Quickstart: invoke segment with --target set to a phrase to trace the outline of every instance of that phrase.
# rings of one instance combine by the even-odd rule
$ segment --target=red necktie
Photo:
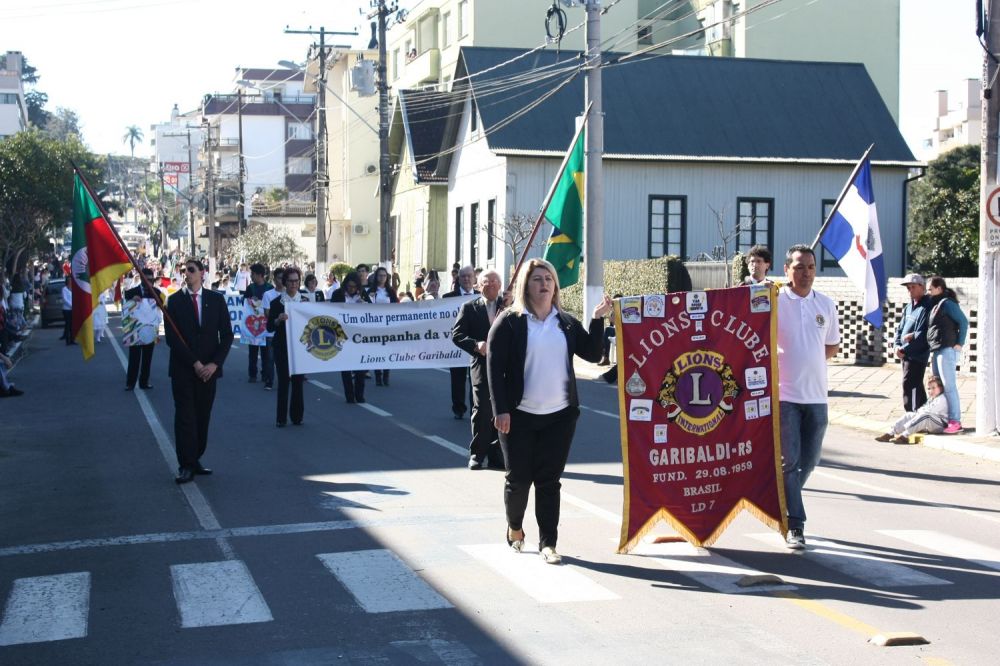
[[[191,293],[192,301],[196,318],[196,323],[200,325],[200,315],[198,305],[198,297],[197,293]]]

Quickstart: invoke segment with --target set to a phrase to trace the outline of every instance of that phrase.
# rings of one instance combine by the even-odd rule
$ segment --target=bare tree
[[[726,216],[728,206],[723,206],[721,211],[716,209],[710,205],[707,205],[715,216],[719,235],[721,242],[721,257],[713,257],[727,262],[729,258],[728,251],[728,246],[730,241],[738,237],[741,232],[748,230],[756,223],[756,217],[751,217],[746,223],[742,224],[737,216],[736,224],[731,227],[727,227]],[[732,278],[731,271],[726,270],[726,287],[732,286]]]
[[[535,215],[524,213],[513,213],[500,220],[492,222],[488,221],[480,223],[480,228],[485,235],[499,241],[511,254],[515,262],[520,256],[531,236],[535,221]],[[531,249],[543,246],[547,240],[547,235],[540,231],[531,242]]]

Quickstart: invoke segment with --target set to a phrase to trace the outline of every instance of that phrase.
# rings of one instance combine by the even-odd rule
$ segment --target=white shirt
[[[363,302],[360,293],[354,294],[353,296],[345,293],[345,303],[359,303]]]
[[[826,404],[828,399],[826,345],[837,345],[841,341],[835,303],[828,297],[814,290],[805,297],[796,296],[787,285],[778,290],[778,326],[779,400],[802,404]]]
[[[387,291],[384,287],[378,287],[371,291],[371,301],[374,303],[390,303],[391,301],[390,297]]]
[[[559,326],[558,312],[554,307],[543,321],[527,312],[527,340],[524,373],[524,389],[522,400],[516,409],[533,414],[549,414],[565,408],[570,405],[568,386],[570,379],[567,367],[567,344],[565,335]]]
[[[340,287],[339,282],[335,281],[332,286],[328,287],[324,292],[325,300],[331,302],[333,293]]]
[[[197,317],[198,323],[200,326],[202,319],[202,310],[204,305],[203,300],[203,293],[204,289],[199,289],[198,291],[194,291],[187,287],[186,286],[183,290],[186,295],[188,300],[192,302],[192,307],[194,307],[194,303],[191,295],[197,295]]]
[[[72,290],[69,284],[64,284],[62,291],[63,309],[65,310],[72,309]]]
[[[250,280],[250,271],[241,271],[236,272],[234,286],[235,290],[242,292],[247,288]]]
[[[263,294],[262,299],[262,308],[266,310],[269,309],[270,303],[277,298],[278,298],[285,292],[280,292],[276,289],[272,288]]]

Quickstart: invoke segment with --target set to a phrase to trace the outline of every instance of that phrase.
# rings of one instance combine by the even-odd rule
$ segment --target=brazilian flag
[[[554,227],[547,243],[543,258],[553,264],[557,271],[560,288],[565,288],[577,283],[579,278],[579,268],[582,257],[584,200],[584,161],[585,131],[581,131],[574,145],[570,148],[569,155],[564,168],[559,177],[551,201],[544,214],[544,219]]]

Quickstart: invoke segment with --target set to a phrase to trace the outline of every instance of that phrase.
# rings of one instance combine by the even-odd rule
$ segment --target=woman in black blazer
[[[363,288],[360,276],[357,272],[352,271],[344,277],[341,287],[332,293],[330,303],[350,303],[371,302]],[[347,403],[365,403],[364,393],[365,383],[365,371],[361,370],[341,371],[344,392]]]
[[[367,291],[370,302],[375,303],[398,303],[399,301],[396,290],[391,286],[387,269],[381,266],[376,269],[374,276],[374,285]],[[384,370],[374,370],[376,386],[389,386],[390,371],[386,369]]]
[[[276,426],[280,428],[286,425],[289,413],[289,396],[292,425],[301,425],[304,417],[304,375],[290,375],[289,362],[287,347],[286,324],[288,317],[286,310],[288,304],[295,302],[308,302],[306,296],[299,291],[302,273],[296,266],[284,269],[283,282],[286,290],[277,298],[272,301],[268,313],[267,330],[274,333],[273,346],[278,381]]]
[[[514,286],[514,304],[496,317],[488,336],[487,371],[494,417],[506,466],[504,498],[508,525],[506,535],[507,543],[518,553],[524,546],[525,534],[522,525],[530,487],[535,486],[535,513],[540,535],[539,550],[546,563],[559,564],[562,558],[556,551],[560,502],[560,479],[566,463],[579,412],[579,403],[573,366],[574,354],[593,363],[600,360],[604,317],[612,311],[612,300],[606,296],[595,308],[587,331],[574,317],[560,310],[558,278],[555,268],[544,259],[531,259],[523,267]]]

